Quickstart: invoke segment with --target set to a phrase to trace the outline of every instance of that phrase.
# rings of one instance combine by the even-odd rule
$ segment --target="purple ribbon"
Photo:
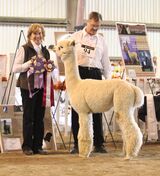
[[[32,90],[30,90],[35,88],[39,89],[43,87],[43,73],[45,70],[46,59],[43,57],[40,58],[37,56],[32,63],[32,64],[27,73],[27,76],[29,80],[29,78],[33,73],[34,75],[34,88],[32,87],[31,89],[30,83],[28,80],[28,85],[29,91],[30,92],[29,97],[32,98],[37,92],[32,93]]]
[[[49,72],[53,70],[55,68],[54,63],[54,62],[50,60],[46,61],[47,60],[43,57],[40,57],[36,56],[36,60],[35,58],[32,64],[27,73],[27,76],[29,80],[29,78],[33,73],[34,75],[34,88],[35,88],[39,89],[43,87],[44,83],[44,74],[42,74],[46,71],[50,71]],[[30,82],[28,81],[28,85],[30,94],[30,98],[32,98],[37,92],[32,93],[31,86],[30,87]]]

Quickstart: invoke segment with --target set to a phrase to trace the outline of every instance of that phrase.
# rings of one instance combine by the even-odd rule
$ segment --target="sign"
[[[116,23],[117,30],[119,35],[120,44],[123,58],[126,66],[127,65],[139,66],[143,72],[152,72],[154,71],[151,56],[147,39],[147,35],[146,26],[143,24],[124,23]]]

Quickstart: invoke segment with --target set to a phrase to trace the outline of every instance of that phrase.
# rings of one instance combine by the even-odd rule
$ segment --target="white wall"
[[[85,0],[85,9],[84,18],[87,18],[89,12],[94,10],[99,11],[102,15],[104,20],[115,21],[136,22],[145,23],[143,22],[150,23],[160,23],[160,10],[158,9],[160,6],[160,0]],[[58,18],[66,18],[66,4],[67,0],[33,0],[35,1],[29,0],[0,0],[0,16],[12,16],[10,15],[16,16],[25,17]],[[0,23],[0,54],[6,54],[15,52],[19,36],[21,30],[23,30],[26,36],[28,26],[18,25],[8,25]],[[107,44],[108,42],[109,54],[111,56],[121,56],[121,52],[118,39],[117,33],[115,28],[106,28],[99,31],[104,34]],[[152,56],[153,55],[160,56],[160,29],[158,30],[148,30],[148,40]],[[53,31],[66,31],[65,27],[45,27],[46,33],[45,43],[47,46],[53,42]]]
[[[86,0],[85,11],[85,18],[87,18],[88,14],[88,12],[95,10],[95,11],[99,11],[102,15],[104,20],[113,21],[122,21],[127,22],[125,21],[132,22],[151,23],[160,23],[160,9],[159,11],[160,4],[160,0]]]
[[[66,16],[66,0],[0,0],[0,16],[4,16],[21,17],[31,17],[48,18],[65,18]]]
[[[25,43],[24,37],[25,35],[26,40],[28,39],[26,38],[27,34],[28,26],[14,25],[0,25],[0,54],[14,53],[16,50],[18,43],[20,46]],[[53,44],[54,40],[53,35],[54,31],[65,31],[65,28],[61,27],[45,27],[45,30],[46,34],[44,43],[46,46],[50,46],[48,45]],[[22,29],[24,35],[22,35],[21,34],[21,39],[19,44],[18,42],[20,35]]]

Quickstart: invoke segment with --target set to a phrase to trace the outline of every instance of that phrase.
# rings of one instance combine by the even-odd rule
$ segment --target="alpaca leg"
[[[92,120],[92,116],[91,114],[87,115],[89,114],[80,113],[79,116],[79,127],[80,125],[78,136],[78,140],[79,152],[79,156],[84,157],[89,157],[90,154],[92,150],[93,142],[93,131]]]
[[[118,122],[120,127],[122,131],[123,137],[124,149],[126,156],[125,154],[125,159],[131,159],[131,157],[137,155],[139,151],[142,144],[142,136],[138,126],[137,125],[135,121],[133,116],[122,113],[121,112],[117,121]]]
[[[143,137],[141,132],[137,124],[134,119],[134,118],[133,116],[133,120],[128,123],[128,127],[130,128],[127,128],[125,132],[126,132],[126,158],[124,159],[130,159],[133,155],[133,157],[138,155],[140,149],[142,145],[142,143]]]
[[[123,140],[122,153],[124,157],[126,154],[126,148],[125,139],[123,135],[124,135],[122,132],[122,142]]]
[[[137,156],[139,152],[139,150],[140,150],[143,143],[143,135],[141,131],[136,122],[134,122],[134,126],[136,133],[136,143],[135,148],[133,154],[133,156]]]
[[[125,130],[126,126],[125,128],[125,125],[123,129],[123,124],[121,124],[123,130],[122,131],[123,146],[123,152],[125,156],[125,159],[131,159],[132,153],[132,146],[133,148],[132,144],[131,140],[132,142],[131,138],[129,138],[128,134],[128,130],[126,128]],[[129,125],[127,128],[130,128]]]
[[[126,155],[126,150],[125,147],[126,149],[125,144],[125,140],[123,132],[120,121],[119,118],[120,120],[119,116],[120,118],[119,113],[115,112],[114,113],[114,117],[116,120],[122,132],[122,139],[123,143],[122,148],[122,155]]]

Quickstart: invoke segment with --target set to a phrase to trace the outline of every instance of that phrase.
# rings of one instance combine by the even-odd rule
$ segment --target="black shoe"
[[[48,152],[42,149],[37,149],[39,150],[34,151],[34,154],[47,155],[48,153]]]
[[[30,149],[23,149],[23,153],[26,155],[33,155],[33,151]]]
[[[107,151],[103,145],[101,146],[95,147],[93,151],[93,152],[98,153],[107,153]]]
[[[77,145],[76,147],[74,146],[72,150],[69,152],[72,154],[78,154],[79,152]]]

